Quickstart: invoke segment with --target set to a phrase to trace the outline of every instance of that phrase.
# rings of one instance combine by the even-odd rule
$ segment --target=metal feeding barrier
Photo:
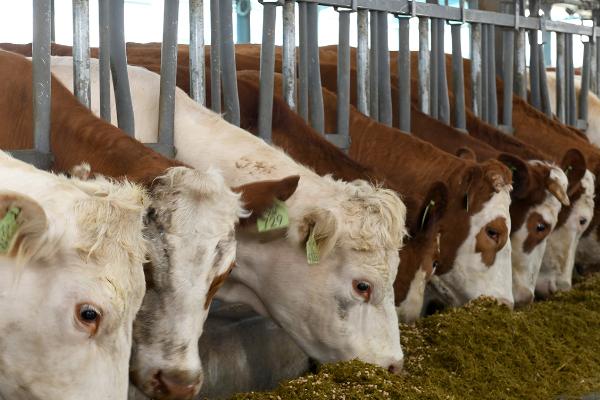
[[[356,12],[356,73],[357,107],[362,113],[391,126],[394,112],[398,114],[399,128],[410,133],[411,69],[409,44],[411,18],[418,18],[418,90],[420,110],[460,129],[466,129],[463,57],[461,26],[470,24],[472,103],[468,105],[478,117],[508,132],[512,129],[512,94],[527,97],[533,106],[552,116],[546,77],[547,43],[539,40],[540,35],[547,42],[553,31],[557,42],[556,116],[562,122],[583,129],[587,126],[587,96],[590,89],[596,93],[600,91],[600,10],[594,10],[594,25],[590,27],[548,20],[548,10],[540,16],[540,0],[529,0],[530,17],[525,17],[524,0],[502,1],[500,12],[478,10],[478,0],[460,1],[458,6],[440,5],[438,0],[422,2],[403,0],[262,0],[263,23],[260,62],[259,135],[270,143],[274,84],[276,15],[277,6],[282,8],[283,44],[282,54],[283,96],[287,104],[309,122],[312,127],[343,149],[349,148],[349,119],[351,78],[350,15]],[[135,130],[126,65],[127,61],[124,34],[124,0],[99,0],[101,117],[110,122],[110,77],[112,73],[119,127],[132,136]],[[34,149],[12,152],[18,157],[46,169],[51,163],[49,134],[50,122],[50,47],[54,24],[52,0],[33,0]],[[232,17],[232,0],[210,0],[211,70],[211,107],[233,124],[240,124],[240,110],[236,75]],[[159,110],[159,141],[148,145],[170,158],[175,155],[174,140],[175,85],[177,68],[177,33],[179,0],[164,0],[164,11]],[[318,22],[320,6],[334,7],[339,16],[339,35],[337,65],[337,133],[324,132],[324,114],[319,63]],[[73,22],[74,87],[77,98],[89,108],[90,97],[89,0],[73,0]],[[190,87],[192,99],[204,105],[206,101],[203,0],[188,0],[190,20]],[[397,110],[392,108],[388,18],[391,14],[398,19],[397,85],[398,89]],[[574,80],[573,53],[574,35],[585,37],[580,96],[577,100]],[[455,95],[450,105],[444,41],[446,25],[450,26],[452,46],[452,86]],[[249,38],[249,1],[237,0],[238,21],[245,21],[237,37]],[[502,115],[498,115],[496,76],[500,76],[504,83]],[[529,36],[529,71],[526,65],[526,37]],[[300,41],[296,48],[296,30]],[[295,26],[297,9],[299,25]]]

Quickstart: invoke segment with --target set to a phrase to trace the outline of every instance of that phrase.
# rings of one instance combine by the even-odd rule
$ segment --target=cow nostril
[[[192,399],[199,390],[202,379],[201,375],[193,376],[191,374],[175,372],[173,373],[158,371],[155,376],[160,385],[160,391],[168,395],[178,399]]]
[[[396,375],[399,375],[403,373],[403,361],[399,361],[401,362],[396,362],[389,365],[387,369],[388,371],[389,372]]]

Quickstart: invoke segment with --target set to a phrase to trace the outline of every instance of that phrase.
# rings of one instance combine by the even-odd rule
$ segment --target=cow
[[[401,371],[403,358],[394,303],[393,286],[399,261],[398,253],[406,233],[405,224],[406,207],[392,190],[375,187],[364,181],[344,182],[321,176],[294,161],[283,152],[268,145],[251,134],[228,123],[218,115],[194,102],[184,92],[176,91],[175,140],[178,160],[202,170],[212,164],[221,169],[228,185],[235,186],[259,179],[279,179],[283,176],[300,175],[297,191],[286,201],[289,220],[286,237],[263,241],[241,231],[237,236],[238,250],[237,266],[216,295],[218,299],[249,304],[258,312],[276,320],[311,357],[323,362],[357,358],[385,367],[394,372]],[[159,93],[159,76],[146,70],[129,67],[135,115],[136,137],[145,142],[156,141],[157,109],[153,109]],[[53,58],[53,73],[66,84],[72,81],[69,60],[65,61],[61,72],[58,67],[59,58]],[[98,87],[98,63],[92,62],[92,87]],[[98,113],[98,100],[92,98],[92,109]]]
[[[54,160],[52,167],[55,171],[66,172],[83,162],[88,162],[94,172],[117,178],[125,176],[144,185],[150,194],[144,232],[149,241],[147,262],[144,267],[148,288],[133,328],[134,343],[131,360],[131,381],[154,398],[190,398],[199,391],[202,381],[202,372],[197,345],[212,297],[233,266],[236,253],[235,227],[240,217],[254,218],[277,200],[284,201],[292,194],[298,182],[298,177],[288,177],[277,182],[249,182],[233,191],[226,185],[222,174],[215,168],[194,169],[159,155],[111,125],[97,118],[54,78],[52,84],[52,111],[51,144]],[[32,120],[31,62],[18,55],[1,51],[0,73],[6,80],[0,97],[2,121],[0,125],[0,146],[4,149],[32,148]],[[242,207],[242,200],[247,211],[256,212],[249,217]]]
[[[0,175],[2,182],[0,197],[1,228],[0,251],[0,399],[127,399],[128,368],[132,342],[132,323],[141,305],[145,289],[143,267],[147,242],[142,235],[144,214],[148,199],[142,187],[128,182],[114,182],[103,178],[91,183],[43,172],[0,151]]]

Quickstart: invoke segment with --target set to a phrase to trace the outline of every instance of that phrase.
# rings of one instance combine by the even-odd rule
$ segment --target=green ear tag
[[[314,232],[314,228],[311,228],[308,239],[306,243],[306,251],[307,261],[309,265],[319,264],[319,251],[317,243],[315,239]]]
[[[289,218],[286,203],[276,199],[274,205],[263,213],[257,220],[257,226],[258,232],[264,232],[278,229],[287,227],[289,224]]]
[[[19,226],[16,220],[17,217],[21,211],[21,209],[16,207],[11,207],[5,215],[0,221],[0,253],[6,253],[8,250],[13,237],[15,234]]]
[[[423,229],[427,216],[431,207],[435,206],[435,201],[433,200],[431,200],[429,204],[427,206],[424,212],[421,222],[421,229]]]

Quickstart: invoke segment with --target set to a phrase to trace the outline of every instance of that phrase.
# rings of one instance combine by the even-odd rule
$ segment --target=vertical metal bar
[[[303,2],[299,2],[299,41],[300,53],[298,70],[299,82],[298,110],[300,115],[308,122],[308,60],[307,33],[308,29],[307,22],[307,3]]]
[[[489,30],[487,47],[489,63],[488,64],[488,98],[488,116],[490,124],[494,126],[498,125],[497,89],[496,86],[496,72],[495,49],[495,25],[488,25]]]
[[[190,96],[197,102],[206,106],[205,75],[205,53],[204,30],[204,11],[203,13],[204,4],[204,0],[189,0],[190,36],[189,57],[190,67]]]
[[[276,3],[263,3],[263,29],[260,59],[259,117],[258,126],[259,136],[268,143],[272,143],[272,119],[273,97],[275,54],[275,35],[276,7]]]
[[[54,43],[55,43],[55,7],[54,0],[50,0],[51,2],[51,42]]]
[[[454,103],[454,123],[457,128],[462,129],[466,129],[465,101],[464,88],[464,82],[461,37],[461,25],[457,24],[451,25],[452,45],[452,60]]]
[[[595,66],[595,73],[593,74],[595,78],[594,77],[596,84],[595,89],[595,93],[600,96],[600,37],[596,37],[596,41],[594,42],[595,50],[595,55],[596,55],[594,64]]]
[[[429,19],[425,17],[419,17],[419,51],[418,55],[419,61],[418,66],[419,88],[419,93],[420,109],[423,113],[428,114],[430,113],[430,64],[429,41]]]
[[[89,108],[90,106],[91,87],[90,78],[90,60],[89,37],[89,5],[88,0],[73,0],[72,4],[73,12],[73,82],[74,94],[82,104]]]
[[[537,38],[538,32],[537,30],[533,30],[529,32],[530,42],[530,70],[531,96],[530,103],[537,109],[541,110],[541,97],[539,83],[540,85],[539,70],[540,63],[539,60],[539,55],[538,42]]]
[[[438,118],[449,126],[450,123],[450,109],[449,102],[448,85],[446,71],[446,67],[444,45],[445,40],[444,36],[445,26],[445,21],[439,18],[436,22],[438,25],[438,29],[437,33],[438,37],[438,92],[438,97],[439,101],[438,108]]]
[[[540,94],[541,98],[542,110],[549,118],[552,118],[552,108],[550,102],[546,72],[544,52],[544,45],[540,44],[538,47],[539,56],[538,59],[540,63],[539,73],[540,79]]]
[[[33,114],[34,122],[33,126],[34,144],[35,150],[40,153],[41,159],[38,160],[38,167],[45,168],[49,168],[50,139],[51,82],[50,59],[51,27],[51,7],[50,0],[34,0],[33,5],[33,38],[32,51],[33,73]],[[46,160],[42,160],[45,156]]]
[[[295,43],[295,1],[291,0],[286,0],[283,7],[283,63],[282,67],[283,79],[283,95],[287,104],[292,110],[296,110],[296,66]]]
[[[112,0],[110,7],[110,61],[117,113],[118,127],[125,131],[129,135],[134,137],[135,127],[133,110],[127,68],[127,60],[124,33],[124,0]]]
[[[566,123],[567,119],[566,97],[566,64],[565,33],[556,33],[557,48],[556,77],[556,103],[557,117],[562,123]]]
[[[234,44],[233,45],[232,2],[229,0],[221,2],[220,9],[220,37],[222,69],[223,100],[225,113],[224,118],[229,122],[237,126],[240,124],[240,109],[238,92]]]
[[[162,150],[168,152],[167,156],[173,157],[175,153],[171,150],[174,143],[174,124],[175,102],[175,93],[177,70],[177,38],[178,12],[179,0],[165,0],[164,5],[163,28],[163,36],[161,50],[160,91],[159,104],[158,141],[161,145],[170,146]]]
[[[596,61],[597,53],[597,46],[596,42],[592,41],[590,37],[590,90],[594,93],[598,93],[597,87],[597,65]]]
[[[350,21],[350,12],[344,10],[339,12],[339,32],[337,82],[337,134],[341,136],[343,141],[342,148],[348,148],[349,138],[349,124],[350,102],[350,47],[349,43]]]
[[[99,79],[100,105],[100,112],[101,118],[108,122],[111,122],[111,109],[110,86],[111,82],[110,75],[110,1],[101,1],[99,4]]]
[[[502,37],[503,43],[503,79],[504,83],[503,98],[503,109],[502,124],[507,127],[512,127],[512,108],[513,88],[514,58],[515,50],[514,52],[515,36],[513,28],[503,29]]]
[[[405,17],[399,17],[399,37],[398,68],[397,72],[398,80],[398,85],[399,129],[405,132],[411,132],[411,73],[410,48],[409,44],[410,38],[410,20]]]
[[[393,118],[392,113],[391,85],[389,52],[388,45],[388,13],[383,11],[377,12],[378,20],[378,37],[377,41],[378,49],[378,83],[379,103],[378,107],[379,111],[379,121],[386,125],[391,126]]]
[[[526,58],[526,36],[525,29],[520,28],[517,32],[515,40],[515,51],[516,55],[515,70],[515,83],[514,87],[516,95],[525,99],[527,98],[527,88],[528,86],[527,81]]]
[[[573,34],[567,34],[566,38],[567,58],[566,57],[567,65],[567,75],[566,75],[568,95],[567,103],[568,109],[568,124],[574,126],[576,125],[577,116],[576,111],[576,97],[574,85],[574,79],[573,56]]]
[[[472,109],[475,116],[480,117],[482,116],[482,48],[482,24],[471,24],[471,71],[472,93]]]
[[[587,122],[588,120],[588,98],[590,82],[591,47],[593,45],[589,42],[584,42],[584,48],[583,61],[581,83],[581,88],[579,96],[579,119],[583,120]]]
[[[357,13],[357,58],[356,62],[357,68],[357,100],[358,110],[365,115],[369,115],[368,98],[369,100],[368,85],[369,79],[368,72],[369,68],[368,41],[368,11],[364,9],[360,9]]]
[[[379,93],[378,91],[379,87],[378,83],[379,79],[378,75],[379,71],[378,43],[378,24],[377,11],[370,11],[370,42],[369,65],[369,74],[370,82],[369,80],[370,96],[370,116],[379,122]]]
[[[481,75],[482,82],[481,87],[481,117],[484,121],[489,122],[489,115],[488,108],[489,104],[488,100],[489,80],[490,79],[488,75],[489,71],[488,62],[489,64],[489,54],[487,46],[488,44],[489,29],[489,25],[483,23],[481,29],[482,61],[481,66],[482,70]]]
[[[237,37],[237,43],[250,43],[250,34],[251,30],[250,23],[250,17],[251,7],[250,0],[236,0],[236,13],[237,19],[236,23]]]
[[[217,113],[221,113],[221,56],[220,33],[220,0],[210,0],[211,34],[210,64],[211,68],[211,109]]]
[[[309,118],[312,127],[320,133],[324,133],[324,117],[323,98],[321,84],[318,39],[318,4],[314,3],[307,4],[307,41],[309,60],[308,70],[309,100]]]
[[[437,119],[439,114],[439,83],[438,79],[439,75],[438,73],[439,63],[439,39],[438,30],[439,26],[436,19],[431,19],[430,22],[431,39],[430,64],[430,113],[431,117]]]

